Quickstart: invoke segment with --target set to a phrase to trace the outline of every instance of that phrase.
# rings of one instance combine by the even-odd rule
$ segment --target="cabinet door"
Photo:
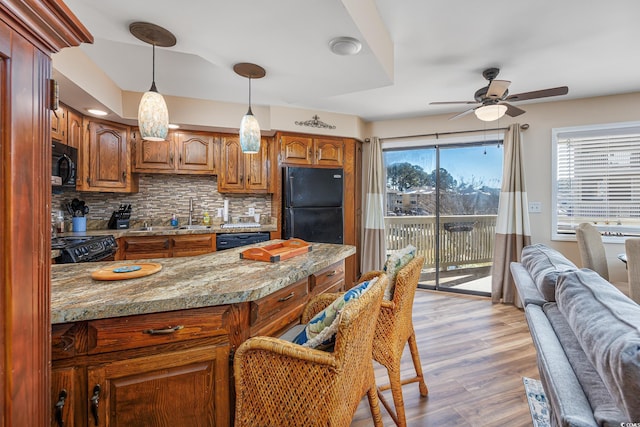
[[[126,192],[137,191],[137,187],[134,183],[130,169],[130,151],[128,141],[128,127],[114,123],[108,122],[92,121],[88,123],[89,137],[84,146],[82,157],[86,159],[80,167],[87,168],[81,176],[86,177],[86,181],[80,184],[84,187],[78,189],[85,191]]]
[[[170,242],[168,237],[164,236],[139,236],[134,237],[125,237],[121,238],[120,242],[122,246],[122,259],[129,260],[138,259],[161,258],[170,257],[171,255]]]
[[[215,234],[199,234],[195,235],[189,235],[173,236],[171,237],[172,243],[172,253],[173,257],[180,257],[200,255],[212,252],[214,247]]]
[[[212,135],[203,133],[188,133],[180,132],[178,135],[178,169],[185,171],[198,171],[210,174],[215,174],[214,161],[214,139]]]
[[[244,154],[245,160],[245,166],[246,176],[245,189],[246,189],[252,192],[266,192],[268,188],[268,171],[269,167],[268,158],[269,148],[268,141],[262,137],[260,151],[254,154]]]
[[[57,110],[51,110],[50,114],[51,120],[51,138],[61,142],[67,145],[67,138],[66,134],[67,126],[67,111],[61,104]]]
[[[315,164],[326,166],[343,166],[343,162],[344,144],[342,140],[330,139],[322,139],[314,139],[314,150]]]
[[[309,165],[313,164],[314,153],[313,152],[313,138],[285,135],[283,135],[280,139],[280,145],[281,163],[292,165]]]
[[[229,405],[229,345],[218,345],[178,351],[106,363],[87,368],[88,414],[89,424],[110,427],[140,426],[144,425],[163,426],[230,426]]]
[[[170,134],[166,140],[162,141],[149,141],[139,138],[139,133],[136,131],[134,139],[134,159],[133,172],[143,171],[145,172],[168,171],[173,171],[175,167],[174,162],[175,155],[174,146],[172,139],[174,135]]]
[[[70,109],[67,112],[67,144],[77,149],[81,149],[82,145],[83,131],[83,118],[81,115]]]
[[[244,156],[241,150],[239,141],[239,137],[225,137],[221,139],[220,150],[220,170],[218,174],[218,188],[220,192],[239,190],[244,190]]]
[[[75,386],[77,379],[77,368],[73,367],[66,368],[51,369],[51,405],[52,405],[50,426],[55,427],[72,427],[76,425],[75,420],[76,402],[79,397]]]

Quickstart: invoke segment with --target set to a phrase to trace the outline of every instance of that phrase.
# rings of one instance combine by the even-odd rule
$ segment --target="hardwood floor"
[[[532,422],[522,382],[523,376],[539,379],[536,363],[536,356],[523,311],[511,305],[492,304],[489,298],[441,292],[417,290],[414,306],[414,326],[429,394],[425,399],[420,397],[417,384],[404,385],[403,390],[408,426],[511,426],[531,426]],[[351,427],[373,426],[366,396],[358,408]],[[406,347],[402,362],[402,371],[409,375],[414,371],[409,352]],[[377,384],[387,384],[386,370],[381,365],[375,365]],[[395,424],[381,404],[384,424],[390,426]],[[385,391],[385,397],[392,403],[391,391]]]

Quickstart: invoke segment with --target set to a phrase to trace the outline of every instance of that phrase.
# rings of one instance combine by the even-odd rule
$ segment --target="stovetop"
[[[117,244],[115,238],[111,235],[100,235],[98,236],[65,236],[52,239],[51,244],[51,249],[56,249],[61,251],[61,255],[56,258],[56,263],[72,263],[94,261],[98,261],[108,257],[114,254],[117,248]]]

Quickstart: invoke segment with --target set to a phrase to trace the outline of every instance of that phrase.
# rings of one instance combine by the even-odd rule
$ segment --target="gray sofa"
[[[559,252],[544,245],[537,244],[524,247],[520,263],[511,263],[510,268],[525,310],[526,317],[537,354],[538,368],[551,412],[551,424],[557,426],[620,426],[624,423],[640,423],[640,306],[624,295],[618,289],[591,270],[579,269]]]

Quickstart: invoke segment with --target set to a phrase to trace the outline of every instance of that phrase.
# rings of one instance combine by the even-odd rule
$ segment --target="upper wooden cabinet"
[[[338,167],[342,167],[344,163],[344,143],[342,139],[286,135],[282,135],[279,140],[280,144],[280,158],[282,164],[291,165],[312,165]]]
[[[71,146],[77,149],[81,149],[82,138],[83,134],[82,129],[83,116],[62,104],[61,103],[56,111],[52,110],[50,114],[51,116],[51,138],[60,142]]]
[[[220,149],[221,166],[218,175],[218,191],[222,193],[266,193],[270,192],[269,180],[269,168],[270,160],[269,156],[270,144],[268,138],[262,138],[260,152],[253,154],[246,154],[242,152],[238,136],[230,136],[221,138]]]
[[[218,142],[216,137],[209,133],[199,132],[171,132],[166,141],[147,141],[139,138],[139,134],[136,130],[133,134],[134,148],[134,163],[133,172],[158,173],[195,174],[213,175],[217,174]]]
[[[129,140],[129,127],[121,124],[94,119],[85,120],[85,127],[86,135],[83,139],[82,145],[79,151],[79,161],[77,190],[82,191],[115,192],[138,192],[138,178],[131,173],[131,150]]]

